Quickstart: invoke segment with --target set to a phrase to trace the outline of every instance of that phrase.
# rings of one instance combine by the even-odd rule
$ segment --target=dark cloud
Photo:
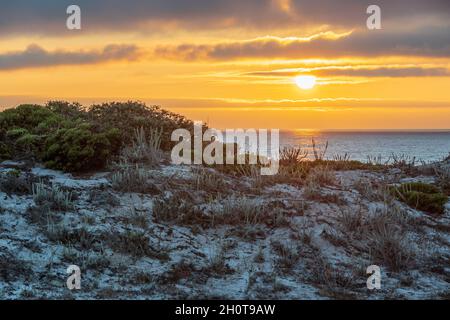
[[[143,26],[156,21],[162,28],[166,24],[175,24],[182,28],[223,28],[223,26],[268,28],[276,26],[292,26],[297,27],[307,24],[329,25],[364,28],[366,19],[366,7],[375,3],[381,6],[384,22],[391,23],[401,19],[417,19],[424,16],[433,18],[437,21],[446,21],[450,16],[450,1],[446,0],[339,0],[290,0],[146,0],[76,0],[16,0],[14,1],[2,1],[0,13],[0,32],[4,34],[22,33],[48,35],[65,33],[66,8],[73,3],[81,6],[83,18],[83,32],[90,32],[132,29],[140,31],[158,32],[158,28],[153,25],[148,28]],[[289,3],[288,10],[280,3]]]
[[[131,45],[109,45],[98,51],[48,51],[37,45],[34,44],[29,46],[23,51],[11,52],[0,54],[0,70],[12,70],[25,68],[46,67],[50,66],[69,65],[94,64],[114,60],[132,60],[137,58],[139,54],[137,46]]]
[[[359,31],[340,38],[334,39],[326,35],[315,37],[308,41],[304,39],[267,37],[244,41],[227,42],[210,45],[184,44],[176,46],[170,46],[158,47],[155,51],[155,55],[166,58],[189,60],[203,59],[224,60],[250,58],[300,58],[362,56],[381,56],[385,55],[450,57],[450,29],[445,27],[421,28],[412,32],[408,31],[393,32],[389,30]]]

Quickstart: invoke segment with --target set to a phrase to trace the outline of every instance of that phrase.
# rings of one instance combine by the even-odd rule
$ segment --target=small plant
[[[332,171],[328,165],[318,165],[309,170],[309,172],[305,179],[304,192],[305,197],[310,200],[314,200],[329,203],[344,204],[346,200],[335,193],[332,194],[328,193],[321,193],[321,187],[330,186],[336,185],[337,183],[334,171]]]
[[[363,226],[364,222],[363,217],[363,208],[361,205],[358,210],[353,211],[352,209],[340,209],[340,213],[337,218],[340,223],[341,223],[345,230],[354,232],[356,231]]]
[[[223,203],[222,211],[218,215],[214,217],[216,223],[234,225],[252,225],[257,224],[263,222],[259,219],[263,216],[263,208],[261,204],[256,200],[243,197],[238,198],[234,197],[227,198]]]
[[[277,241],[271,243],[273,250],[278,256],[277,265],[284,271],[288,271],[293,268],[300,258],[299,250],[291,244],[286,243]]]
[[[0,173],[0,191],[10,194],[17,194],[21,195],[30,193],[32,188],[32,179],[28,176],[22,173],[18,170],[12,170],[4,173]]]
[[[333,156],[333,160],[339,162],[349,162],[351,157],[350,156],[348,153],[346,153],[342,155],[340,154],[336,154]]]
[[[314,158],[316,161],[323,161],[327,152],[329,144],[328,141],[327,141],[323,147],[324,148],[319,148],[316,144],[316,142],[314,138],[312,140],[312,146],[313,150]]]
[[[152,176],[150,172],[146,169],[142,168],[137,164],[133,165],[123,164],[121,169],[116,172],[112,174],[111,179],[112,186],[114,190],[124,192],[135,192],[140,193],[157,194],[161,191],[151,182]]]
[[[122,234],[118,234],[113,236],[109,239],[112,249],[123,253],[128,254],[137,258],[148,257],[155,258],[155,259],[167,261],[169,257],[166,251],[162,250],[157,250],[150,246],[149,239],[147,235],[143,232],[128,231]]]
[[[284,148],[280,150],[280,158],[279,162],[281,166],[291,165],[296,164],[302,161],[308,157],[308,151],[303,149],[299,147],[284,147]]]
[[[390,163],[392,167],[400,169],[408,173],[414,173],[418,170],[417,169],[416,165],[418,161],[417,161],[416,157],[411,157],[407,155],[402,154],[398,155],[393,153],[388,161],[388,163]]]
[[[134,139],[130,145],[123,148],[120,155],[122,162],[131,163],[145,163],[153,167],[158,167],[162,157],[161,144],[162,129],[157,129],[151,130],[147,137],[143,127],[135,130],[134,135]]]
[[[383,159],[381,155],[375,156],[368,155],[367,157],[367,161],[366,163],[370,165],[377,166],[382,166],[386,164],[388,162],[383,161]]]
[[[35,223],[39,225],[44,226],[50,223],[54,223],[58,220],[59,220],[56,214],[51,210],[51,206],[47,203],[43,203],[38,205],[32,206],[27,209],[27,213],[28,217],[32,223]]]
[[[222,177],[213,171],[203,168],[193,168],[193,182],[197,190],[216,191],[214,192],[224,191],[225,185],[223,181],[223,177]]]
[[[308,175],[306,179],[306,183],[315,185],[319,186],[334,185],[336,184],[336,178],[334,172],[330,170],[328,166],[317,166],[312,169]]]
[[[369,251],[374,263],[380,263],[388,266],[393,271],[400,271],[403,267],[407,267],[413,256],[413,251],[402,234],[394,227],[385,224],[383,227],[376,228],[372,233],[369,245]]]
[[[155,222],[171,222],[183,225],[195,226],[210,227],[212,222],[212,218],[206,214],[189,199],[184,199],[176,195],[167,198],[163,197],[156,198],[153,205],[153,217]]]
[[[229,267],[226,262],[225,254],[225,250],[223,245],[219,245],[219,246],[212,248],[211,253],[208,258],[209,258],[208,264],[204,269],[203,267],[202,272],[208,273],[212,275],[221,275],[228,274],[232,273],[232,271]]]
[[[336,299],[355,299],[354,295],[348,292],[354,283],[354,279],[350,272],[342,272],[342,268],[337,268],[320,252],[314,256],[312,268],[313,271],[311,277],[311,281],[318,284],[322,287],[321,293]]]
[[[71,192],[64,191],[59,187],[54,184],[49,186],[41,182],[39,183],[34,183],[32,187],[33,200],[37,205],[48,204],[52,210],[65,211],[73,209],[74,205],[72,199],[73,197]]]
[[[84,250],[92,249],[95,244],[98,240],[96,236],[89,232],[85,227],[73,228],[67,228],[64,224],[60,223],[56,224],[52,222],[49,222],[46,229],[44,233],[50,241],[56,242],[66,246],[72,246],[77,249]]]
[[[450,195],[450,168],[439,168],[435,169],[435,174],[437,177],[437,183],[447,195]]]
[[[258,250],[254,257],[253,261],[256,263],[264,263],[265,261],[265,257],[263,249],[264,248],[260,246],[258,249]]]

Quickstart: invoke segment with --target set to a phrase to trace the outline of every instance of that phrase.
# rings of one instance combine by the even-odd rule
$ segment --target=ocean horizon
[[[319,147],[324,148],[328,141],[328,148],[325,157],[331,159],[335,156],[347,154],[351,160],[366,161],[370,158],[378,158],[383,162],[392,160],[393,155],[407,157],[411,159],[416,157],[416,161],[433,162],[442,160],[450,154],[450,130],[442,129],[440,130],[322,130],[286,130],[280,131],[280,147],[291,147],[295,146],[304,148],[309,151],[309,156],[312,156],[312,141],[313,139]]]
[[[333,160],[337,157],[341,157],[345,156],[350,160],[365,162],[370,159],[382,163],[389,163],[393,161],[395,157],[405,159],[409,161],[415,159],[416,164],[441,161],[450,155],[450,129],[426,130],[428,129],[402,130],[310,130],[298,129],[296,130],[280,130],[280,138],[279,143],[280,149],[288,147],[299,147],[308,152],[308,158],[312,159],[314,157],[313,146],[313,140],[317,149],[323,151],[326,147],[325,159]],[[225,142],[232,142],[232,140],[225,138]],[[262,154],[268,154],[263,149]]]

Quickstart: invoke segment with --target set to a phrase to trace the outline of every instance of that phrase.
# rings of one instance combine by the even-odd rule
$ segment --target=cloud
[[[366,9],[374,1],[370,0],[316,0],[312,1],[298,0],[149,0],[77,0],[76,4],[81,7],[83,20],[83,33],[94,33],[100,30],[113,31],[135,30],[156,32],[165,26],[174,25],[184,30],[189,29],[222,28],[229,27],[266,29],[276,27],[301,27],[307,25],[330,25],[364,29],[367,16]],[[65,28],[66,8],[74,2],[70,0],[14,0],[16,1],[2,1],[0,13],[0,32],[5,35],[14,34],[33,34],[46,35],[63,34],[68,32]],[[434,21],[448,21],[450,17],[450,2],[446,0],[377,0],[376,3],[382,8],[384,24],[401,24],[406,18],[409,26],[426,16]],[[152,22],[157,22],[159,28],[149,27]]]
[[[420,66],[416,67],[406,66],[391,66],[387,67],[375,66],[361,67],[357,66],[343,67],[335,67],[304,68],[283,70],[260,71],[245,73],[244,76],[277,77],[285,78],[286,77],[292,78],[300,74],[311,74],[322,77],[344,76],[347,77],[443,77],[450,76],[450,70],[442,67],[424,67]]]
[[[116,60],[133,60],[137,59],[139,55],[139,51],[137,47],[133,45],[109,45],[98,51],[48,51],[33,43],[23,51],[9,52],[0,54],[0,70],[11,70],[27,68],[33,68],[54,66],[67,65],[79,65],[92,64]]]
[[[374,56],[394,55],[399,56],[419,56],[446,57],[450,56],[450,28],[435,27],[418,29],[413,32],[394,31],[390,30],[366,31],[359,31],[347,34],[331,36],[330,32],[307,38],[293,38],[265,37],[242,41],[226,42],[215,44],[185,44],[174,46],[160,46],[155,51],[156,56],[173,59],[188,60],[208,59],[215,60],[227,60],[251,58],[290,58],[294,59],[324,57]]]

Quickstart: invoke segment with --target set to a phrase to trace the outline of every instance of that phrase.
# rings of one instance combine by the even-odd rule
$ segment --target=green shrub
[[[406,200],[407,204],[418,209],[422,211],[441,214],[444,213],[445,207],[446,202],[447,204],[448,197],[441,193],[428,194],[420,192],[415,191],[411,191],[406,194]]]
[[[17,158],[29,158],[44,162],[51,168],[69,171],[82,171],[102,168],[110,158],[118,158],[120,150],[132,143],[135,131],[142,128],[143,139],[150,139],[156,130],[161,133],[161,148],[169,151],[173,144],[170,140],[172,131],[179,128],[192,129],[192,123],[181,116],[161,109],[155,106],[149,107],[139,102],[113,103],[98,105],[94,105],[89,108],[83,108],[80,104],[61,101],[50,101],[45,106],[35,105],[21,105],[13,109],[8,109],[0,113],[0,159]]]
[[[440,193],[440,189],[436,186],[424,183],[419,182],[416,182],[412,183],[406,183],[401,185],[401,190],[404,191],[414,191],[422,193],[432,194],[436,193]]]
[[[89,108],[89,117],[98,125],[105,129],[114,128],[120,129],[121,139],[124,144],[130,144],[134,138],[135,130],[142,128],[148,138],[156,129],[162,129],[161,144],[161,149],[167,151],[171,149],[173,145],[171,141],[171,135],[174,130],[179,128],[192,129],[193,123],[180,115],[166,111],[157,106],[147,106],[140,102],[129,101],[124,103],[115,102],[98,105],[94,105]]]
[[[398,187],[391,188],[391,190],[397,198],[412,207],[422,211],[434,214],[443,214],[445,210],[445,205],[448,201],[448,197],[440,191],[440,189],[436,186],[423,183],[405,183]]]
[[[95,169],[103,167],[109,157],[118,152],[120,146],[119,133],[118,129],[111,129],[106,132],[96,132],[92,125],[88,123],[80,123],[72,128],[62,128],[49,135],[46,141],[45,150],[42,157],[48,167],[58,169],[69,171],[81,171]]]

